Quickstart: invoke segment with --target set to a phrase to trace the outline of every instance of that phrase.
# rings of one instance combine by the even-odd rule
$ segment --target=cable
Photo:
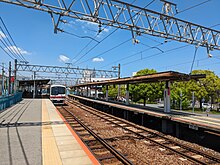
[[[2,18],[0,16],[0,19],[9,36],[12,41],[14,45],[15,46],[17,47],[15,48],[18,48],[14,41],[7,28]],[[19,53],[23,60],[27,62],[27,61],[22,54],[19,49],[18,49],[15,50]]]
[[[110,63],[104,66],[100,67],[100,69],[106,67],[115,63],[119,61],[122,61],[134,56],[138,54],[140,54],[154,48],[151,47],[147,49],[145,49],[136,53],[130,55],[122,58],[113,62]],[[156,47],[163,44],[162,42],[162,44],[158,44],[152,47]]]
[[[153,47],[143,43],[140,43],[140,44],[148,47],[153,49],[154,48],[162,52],[165,52],[159,48],[155,46],[153,46]]]
[[[14,58],[6,51],[5,50],[0,44],[0,48],[10,57],[14,60],[16,59]]]
[[[160,42],[151,38],[144,35],[140,36],[148,39],[157,43],[159,43],[163,44],[163,42]],[[170,41],[169,40],[169,42],[170,42]]]
[[[86,38],[96,41],[98,43],[100,42],[95,39],[89,36],[80,36],[73,33],[72,33],[62,30],[61,32],[74,36],[80,38]]]
[[[192,61],[187,61],[185,62],[184,62],[172,65],[165,66],[159,67],[159,69],[164,68],[176,66],[187,64],[192,63]],[[209,59],[207,58],[201,58],[203,59],[199,59],[196,61],[201,61]]]
[[[20,58],[16,53],[13,48],[13,46],[8,44],[7,40],[9,39],[6,37],[8,39],[6,40],[4,36],[6,36],[3,30],[2,32],[3,34],[0,33],[0,39],[2,43],[5,47],[5,49],[7,49],[10,54],[11,52],[11,55],[18,59]],[[1,25],[0,28],[2,31]]]
[[[196,5],[190,7],[178,12],[177,14],[181,13],[196,7],[208,2],[212,0],[207,0],[205,1],[200,3]]]
[[[108,35],[98,43],[94,46],[88,51],[77,60],[72,64],[75,64],[76,63],[85,56],[89,53],[101,43],[111,35],[118,30],[118,28],[116,29]],[[141,10],[135,14],[129,19],[124,23],[127,23],[129,21],[141,11]],[[152,0],[151,2],[147,4],[144,8],[148,7],[148,6],[154,2],[156,0]]]
[[[126,63],[122,64],[124,66],[129,64],[134,63],[141,60],[149,58],[162,54],[172,51],[177,50],[188,46],[190,45],[184,45],[186,46],[182,46],[171,49],[168,50],[163,52],[154,54],[140,59],[136,60]]]
[[[74,59],[80,55],[82,51],[83,51],[91,44],[93,40],[91,40],[91,41],[87,43],[87,45],[82,48],[84,49],[80,49],[82,50],[72,59]]]
[[[72,59],[74,59],[79,56],[81,52],[87,48],[92,42],[91,40],[88,44],[87,43],[85,47],[82,48],[84,49],[80,49],[82,50]],[[109,27],[107,25],[100,31],[102,31],[107,27]],[[93,38],[97,37],[97,35],[99,35],[99,32],[98,34],[97,33],[95,37]],[[132,4],[137,0],[135,0],[130,4]],[[153,0],[153,1],[154,1],[155,0]],[[151,3],[152,3],[152,2],[151,1]],[[150,5],[150,4],[149,3],[149,5]],[[147,4],[147,6],[148,6],[148,5]],[[95,57],[94,56],[94,58],[95,58]],[[90,57],[90,59],[91,59],[91,58]],[[81,64],[81,63],[80,62],[80,64]]]
[[[75,64],[76,63],[89,53],[94,49],[101,43],[105,40],[115,32],[119,29],[116,29],[113,31],[108,35],[104,38],[98,43],[95,45],[90,49],[83,55],[77,60],[72,64]]]
[[[191,75],[194,63],[196,55],[198,48],[196,45],[194,55],[191,67],[189,75],[190,74]]]
[[[94,56],[84,61],[83,61],[80,63],[78,65],[88,61],[94,58],[101,57],[99,56],[104,56],[104,54],[109,52],[117,48],[131,40],[130,38],[127,40],[126,40],[119,44],[103,52],[96,56]]]
[[[183,10],[179,12],[176,14],[175,15],[179,14],[181,12],[185,12],[185,11],[193,8],[205,3],[209,1],[210,1],[212,0],[208,0],[206,1],[191,7]],[[155,42],[157,42],[161,44],[161,45],[166,43],[162,43],[158,41],[157,41],[145,36],[143,36],[141,37],[147,38]],[[137,54],[144,53],[141,51],[139,52],[134,54],[130,56],[127,57],[129,58],[130,57],[136,55]],[[134,60],[136,61],[132,61],[128,63],[123,64],[126,65],[127,65],[134,62],[139,61],[139,60]],[[163,53],[165,53],[160,49],[157,50],[160,50],[162,54]],[[217,24],[212,27],[217,26],[220,24]],[[117,61],[111,63],[111,64],[119,61],[117,59]],[[109,64],[107,65],[105,65],[105,67],[111,65]],[[151,48],[156,48],[157,49],[157,47],[155,46]],[[126,58],[122,58],[123,60],[126,59],[128,58]],[[144,59],[146,58],[142,58],[141,60]],[[144,46],[148,46],[148,47],[150,46],[146,45]],[[120,62],[121,60],[122,59],[119,60]],[[142,45],[144,45],[143,43]],[[187,46],[189,46],[188,44]],[[101,68],[103,68],[102,66]]]

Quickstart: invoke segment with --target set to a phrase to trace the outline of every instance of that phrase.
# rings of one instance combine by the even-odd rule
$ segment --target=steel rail
[[[71,114],[72,117],[85,129],[103,145],[113,154],[116,158],[124,164],[127,165],[133,165],[133,163],[131,162],[124,156],[110,145],[103,139],[99,136],[87,126],[76,117],[72,112],[68,110],[64,107],[62,105],[62,108],[70,114]]]
[[[192,152],[203,156],[211,160],[213,160],[219,163],[220,163],[220,158],[212,155],[210,155],[204,152],[199,151],[189,146],[185,145],[182,144],[176,141],[174,141],[168,138],[154,132],[152,132],[143,128],[140,126],[134,124],[122,119],[120,119],[114,116],[107,114],[103,112],[101,112],[95,109],[85,105],[77,102],[77,104],[75,102],[75,106],[76,106],[87,111],[88,111],[94,115],[101,117],[96,113],[94,113],[94,111],[100,113],[104,115],[115,119],[116,120],[120,121],[129,125],[133,127],[142,131],[150,133],[166,140],[183,148]],[[107,119],[104,119],[120,127],[137,135],[147,139],[152,142],[162,146],[172,151],[173,152],[177,153],[195,162],[206,165],[207,163],[201,161],[197,159],[185,154],[181,152],[171,148],[165,145],[153,140],[146,136],[140,134],[127,128],[122,126],[119,124]],[[80,104],[80,106],[76,105],[78,104]],[[89,108],[91,110],[88,110]],[[74,100],[69,100],[72,101]],[[84,106],[85,108],[82,107]],[[86,109],[87,107],[88,109]],[[103,119],[103,116],[102,117]]]

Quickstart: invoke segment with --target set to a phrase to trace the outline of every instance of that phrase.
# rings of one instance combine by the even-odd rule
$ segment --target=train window
[[[51,95],[65,94],[65,88],[63,87],[52,87]]]

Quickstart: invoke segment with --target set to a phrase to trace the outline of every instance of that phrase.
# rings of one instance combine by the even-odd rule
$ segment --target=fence
[[[22,100],[22,92],[17,92],[16,94],[9,96],[0,97],[0,111],[11,106],[12,105]]]

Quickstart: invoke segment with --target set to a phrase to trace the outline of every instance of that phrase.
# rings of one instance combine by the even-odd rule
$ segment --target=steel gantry
[[[23,64],[17,63],[15,67],[16,69],[16,71],[21,71],[38,72],[51,73],[67,75],[72,74],[84,77],[100,77],[104,78],[103,77],[107,78],[118,77],[118,72],[116,71],[101,70],[91,69],[87,69],[77,68],[67,67],[53,66],[49,66],[35,65]]]
[[[165,13],[164,14],[151,10],[140,7],[124,2],[117,0],[50,0],[0,0],[0,2],[4,2],[38,10],[46,12],[50,14],[52,18],[54,25],[54,31],[57,32],[57,30],[63,31],[58,27],[60,22],[65,23],[65,18],[73,18],[93,22],[99,24],[99,32],[103,31],[101,27],[103,25],[111,26],[122,29],[130,30],[134,39],[136,35],[148,34],[159,37],[165,38],[196,45],[205,47],[209,50],[220,50],[220,46],[219,42],[220,36],[220,31],[215,30],[196,24],[183,20],[176,18]]]

